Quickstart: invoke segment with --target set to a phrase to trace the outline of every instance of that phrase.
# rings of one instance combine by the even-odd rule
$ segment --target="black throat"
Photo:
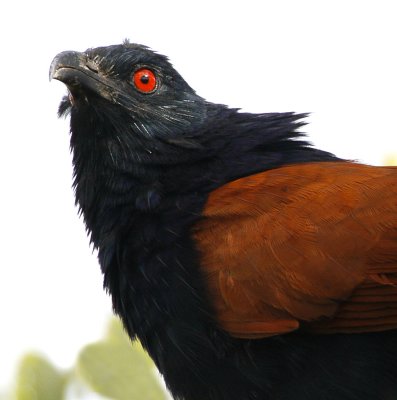
[[[128,230],[138,216],[160,215],[171,211],[199,215],[209,192],[232,180],[258,172],[289,164],[304,162],[338,160],[334,155],[312,148],[297,130],[303,125],[302,119],[306,116],[292,113],[254,114],[240,113],[236,110],[208,103],[205,112],[206,118],[197,130],[173,137],[146,137],[134,130],[136,125],[123,110],[98,99],[94,105],[83,104],[71,109],[71,148],[73,152],[74,182],[76,201],[83,215],[93,245],[101,251],[107,237],[116,231]],[[106,271],[106,265],[102,265],[102,269]]]
[[[191,132],[184,137],[168,139],[144,138],[133,131],[131,121],[120,124],[126,116],[118,114],[118,109],[104,115],[92,107],[71,109],[71,146],[73,155],[76,201],[80,208],[93,244],[99,251],[99,260],[104,276],[104,286],[111,294],[115,312],[120,316],[131,338],[138,337],[172,387],[172,382],[178,370],[178,379],[187,364],[194,370],[198,353],[208,362],[218,363],[219,352],[227,352],[234,342],[218,329],[212,318],[213,313],[207,297],[205,283],[200,271],[197,252],[190,238],[190,229],[199,218],[209,192],[234,179],[286,164],[301,162],[336,160],[335,156],[312,148],[296,131],[301,125],[302,115],[288,114],[266,114],[254,116],[220,106],[208,105],[207,118],[197,133]]]

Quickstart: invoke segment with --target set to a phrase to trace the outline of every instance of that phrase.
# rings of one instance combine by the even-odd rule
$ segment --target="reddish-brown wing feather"
[[[374,331],[397,328],[397,167],[375,167],[343,162],[301,164],[283,167],[240,179],[223,186],[210,194],[201,219],[192,231],[201,257],[201,265],[207,281],[209,293],[220,325],[233,336],[249,338],[263,337],[285,333],[301,328],[321,333]]]

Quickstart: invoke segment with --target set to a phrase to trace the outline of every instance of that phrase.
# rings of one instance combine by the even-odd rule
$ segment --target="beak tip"
[[[62,67],[79,65],[79,63],[82,57],[82,53],[71,51],[65,51],[56,55],[53,60],[50,66],[49,73],[49,81],[52,81],[52,79],[59,79],[59,74],[58,72]]]
[[[54,60],[50,67],[49,72],[49,80],[50,82],[54,79],[56,71],[55,70]]]

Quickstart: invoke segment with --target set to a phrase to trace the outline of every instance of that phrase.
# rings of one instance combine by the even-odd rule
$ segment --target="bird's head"
[[[104,173],[129,172],[143,181],[164,179],[167,173],[173,183],[175,167],[186,181],[177,187],[186,187],[186,182],[197,187],[217,185],[252,173],[286,164],[332,158],[329,154],[312,149],[297,130],[303,123],[304,114],[286,113],[251,114],[206,101],[193,90],[173,67],[166,57],[155,52],[144,46],[127,42],[121,44],[89,49],[84,52],[65,51],[54,57],[50,70],[50,77],[62,81],[68,87],[69,95],[64,98],[59,109],[59,115],[71,115],[71,146],[73,150],[76,184],[85,176],[90,183],[93,173],[102,177]]]
[[[71,114],[71,130],[75,137],[71,145],[81,140],[104,141],[114,149],[112,155],[122,157],[119,147],[130,150],[132,155],[139,160],[157,152],[160,159],[167,157],[163,147],[192,148],[198,146],[194,139],[195,133],[205,120],[207,113],[207,104],[184,80],[172,66],[166,57],[156,53],[144,46],[127,42],[122,44],[90,49],[84,52],[66,51],[55,56],[50,69],[50,78],[62,81],[68,87],[69,95],[64,98],[59,109],[59,115]],[[168,154],[170,159],[176,154]]]

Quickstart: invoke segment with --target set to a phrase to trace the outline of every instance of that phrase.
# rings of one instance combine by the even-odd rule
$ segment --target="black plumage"
[[[302,163],[343,162],[333,155],[313,148],[299,132],[305,115],[290,113],[250,114],[206,101],[195,93],[164,57],[143,46],[126,42],[120,45],[90,49],[83,53],[65,52],[55,57],[49,75],[66,83],[70,94],[60,104],[59,115],[70,115],[76,201],[83,215],[92,243],[99,251],[99,261],[104,277],[104,285],[111,295],[115,312],[120,316],[130,337],[139,339],[158,367],[174,397],[181,400],[330,399],[352,400],[397,398],[397,333],[393,330],[375,333],[319,335],[299,331],[260,339],[235,338],[219,325],[192,230],[201,217],[210,193],[231,181],[260,172]],[[154,74],[154,88],[145,93],[145,86],[151,75],[141,79],[142,91],[133,80],[138,70]]]

